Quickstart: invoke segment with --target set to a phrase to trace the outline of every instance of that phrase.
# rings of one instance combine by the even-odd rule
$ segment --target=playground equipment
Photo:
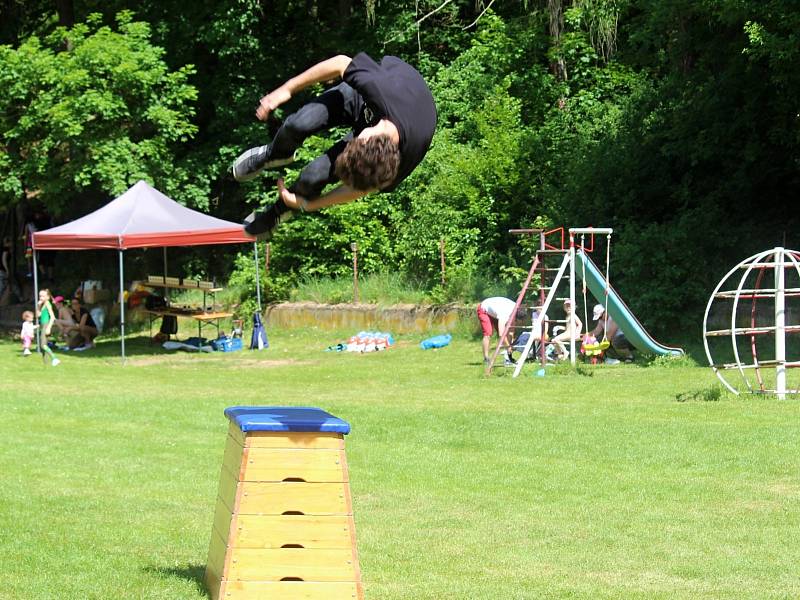
[[[224,413],[231,420],[222,468],[205,578],[212,600],[252,600],[258,598],[281,600],[364,600],[358,559],[347,465],[343,437],[351,430],[349,424],[318,408],[294,407],[228,407]]]
[[[611,285],[609,280],[610,264],[610,251],[612,228],[568,228],[568,247],[564,242],[564,227],[547,231],[539,229],[511,230],[513,234],[539,235],[539,246],[526,279],[516,301],[517,311],[524,303],[534,276],[537,272],[540,277],[538,299],[531,308],[538,311],[539,315],[532,325],[517,326],[512,318],[508,323],[486,369],[486,374],[489,374],[502,347],[502,339],[513,329],[542,330],[548,310],[554,301],[570,300],[576,311],[576,274],[581,278],[584,313],[584,327],[588,326],[587,297],[589,292],[605,305],[604,314],[613,318],[625,334],[627,340],[638,350],[659,355],[683,355],[683,349],[662,345],[651,337]],[[606,235],[605,275],[588,255],[594,250],[594,235]],[[513,377],[517,377],[525,363],[535,338],[531,334],[515,366]],[[576,341],[573,337],[569,345],[570,362],[574,365],[577,357]],[[568,296],[557,297],[559,285],[565,278],[569,284]],[[558,268],[546,264],[550,257],[561,258]],[[560,235],[559,243],[547,243],[547,238]],[[565,323],[563,319],[548,319],[546,323]],[[540,359],[545,363],[544,348],[541,348]],[[600,345],[607,347],[607,339],[597,341]],[[551,281],[547,282],[549,273],[555,273]]]
[[[704,345],[710,366],[727,389],[737,395],[743,391],[755,394],[775,394],[782,400],[788,394],[799,394],[800,389],[787,387],[787,369],[800,366],[800,357],[787,359],[787,334],[800,332],[800,323],[792,323],[786,318],[792,316],[791,307],[787,306],[787,298],[800,297],[800,252],[777,247],[751,256],[738,264],[725,275],[713,291],[707,304],[703,322]],[[715,315],[723,315],[730,327],[719,329],[711,328]],[[723,373],[738,372],[741,384],[734,385]],[[730,338],[730,346],[723,344],[712,349],[709,343]],[[715,360],[713,354],[719,357],[726,351],[731,351],[732,360]],[[730,303],[729,317],[724,308],[715,308],[715,304]],[[740,352],[740,341],[745,343],[744,352]],[[733,274],[744,273],[737,279]],[[725,284],[732,279],[732,285]]]

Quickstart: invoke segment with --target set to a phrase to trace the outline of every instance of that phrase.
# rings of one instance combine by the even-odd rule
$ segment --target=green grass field
[[[222,409],[234,405],[308,405],[321,407],[352,423],[347,445],[361,565],[368,599],[678,598],[794,598],[800,596],[800,400],[723,396],[704,402],[716,381],[711,371],[680,360],[676,366],[636,364],[594,368],[582,374],[550,370],[545,377],[482,376],[479,342],[460,339],[440,351],[421,351],[416,337],[402,338],[391,352],[365,355],[335,354],[321,351],[342,337],[322,331],[270,331],[270,350],[211,355],[165,354],[140,337],[127,343],[131,359],[121,367],[116,341],[102,341],[95,351],[64,355],[60,367],[45,367],[37,357],[22,358],[16,341],[0,341],[0,557],[2,598],[205,599],[202,582],[227,425]]]

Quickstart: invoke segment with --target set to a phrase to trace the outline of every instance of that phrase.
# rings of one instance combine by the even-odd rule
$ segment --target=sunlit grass
[[[389,352],[366,355],[325,353],[324,348],[352,332],[270,331],[270,350],[212,355],[166,354],[143,338],[128,341],[129,362],[122,367],[116,340],[101,340],[98,350],[64,355],[62,364],[52,369],[35,357],[21,358],[16,342],[0,342],[0,466],[0,560],[4,573],[1,598],[205,598],[201,583],[227,426],[221,411],[231,405],[314,405],[352,423],[347,448],[362,570],[369,599],[666,598],[796,597],[800,592],[800,548],[800,401],[701,392],[717,385],[710,370],[687,361],[591,368],[591,378],[562,368],[537,378],[529,368],[516,380],[504,369],[487,379],[482,376],[479,343],[462,337],[439,351],[420,351],[417,337],[402,337]]]

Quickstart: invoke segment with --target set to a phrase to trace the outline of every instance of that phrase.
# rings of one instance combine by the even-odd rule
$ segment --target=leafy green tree
[[[5,204],[17,202],[26,191],[33,192],[56,214],[81,194],[118,195],[142,177],[154,182],[163,190],[180,198],[192,197],[189,173],[174,166],[175,149],[196,133],[196,127],[191,121],[197,90],[187,82],[193,70],[190,65],[171,72],[163,61],[163,50],[150,44],[150,25],[132,21],[129,13],[120,13],[116,30],[99,24],[99,16],[68,30],[58,29],[44,39],[30,37],[16,49],[6,46],[0,47],[0,86],[4,91],[0,103],[0,190]],[[65,38],[69,43],[69,51],[61,44]]]
[[[322,88],[307,90],[266,125],[253,118],[254,105],[264,93],[316,61],[336,53],[395,54],[417,66],[431,85],[439,109],[439,126],[430,153],[413,175],[397,191],[287,222],[273,243],[270,295],[286,298],[294,280],[307,276],[350,275],[350,243],[358,243],[363,271],[394,270],[428,287],[441,301],[492,292],[513,293],[531,254],[507,229],[538,224],[613,226],[612,280],[646,325],[662,331],[687,314],[696,332],[705,296],[725,269],[748,254],[775,244],[797,245],[798,214],[792,209],[800,186],[800,126],[796,100],[800,95],[800,15],[795,0],[545,0],[501,3],[469,0],[406,0],[388,3],[345,0],[199,0],[191,5],[174,0],[144,0],[135,4],[136,15],[116,24],[115,14],[132,6],[127,0],[66,0],[59,2],[0,0],[0,40],[0,82],[9,93],[0,99],[0,191],[4,203],[17,201],[24,190],[38,193],[70,218],[87,212],[77,199],[109,194],[142,173],[179,199],[232,220],[275,200],[275,172],[243,185],[225,176],[231,161],[246,147],[267,142],[282,118]],[[309,139],[287,177],[339,137],[334,133]],[[439,240],[446,239],[448,286],[439,288]],[[56,28],[71,6],[77,25],[70,33]],[[233,257],[215,252],[222,273]],[[238,282],[249,280],[242,259]]]

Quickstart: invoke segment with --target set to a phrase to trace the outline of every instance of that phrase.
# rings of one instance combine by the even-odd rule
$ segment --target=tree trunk
[[[73,27],[75,22],[74,11],[74,4],[73,0],[56,0],[56,4],[59,20],[59,25],[69,28]]]
[[[563,0],[547,0],[549,19],[549,31],[556,53],[556,58],[551,64],[551,69],[557,80],[562,82],[567,80],[567,71],[565,62],[559,48],[561,35],[564,29]]]
[[[316,20],[318,16],[318,6],[316,0],[306,0],[305,2],[306,12],[312,19]]]
[[[352,0],[338,0],[338,20],[340,26],[346,26],[349,22],[351,16],[352,8]]]

